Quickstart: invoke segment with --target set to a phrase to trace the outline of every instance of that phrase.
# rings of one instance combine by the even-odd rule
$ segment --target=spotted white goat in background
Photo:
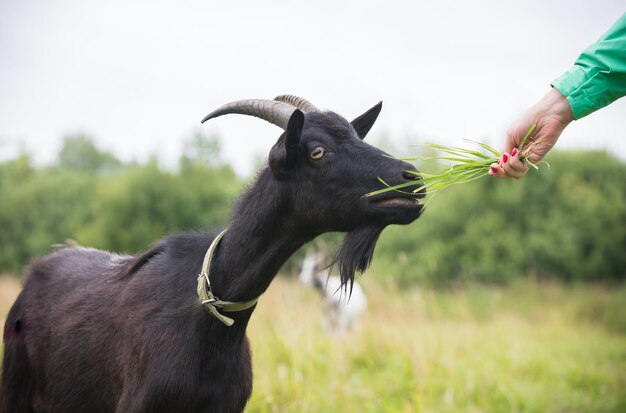
[[[340,336],[358,327],[359,317],[367,309],[367,298],[361,287],[355,280],[351,294],[342,286],[340,276],[330,275],[330,269],[325,263],[325,254],[309,250],[304,259],[299,277],[302,283],[319,291],[323,298],[321,305],[323,316],[322,323],[324,328],[334,335]]]

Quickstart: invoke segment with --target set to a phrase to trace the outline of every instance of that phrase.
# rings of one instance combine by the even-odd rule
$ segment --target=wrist
[[[542,99],[542,105],[544,108],[546,114],[556,117],[559,121],[565,125],[571,123],[574,119],[572,109],[566,97],[557,89],[553,87]]]

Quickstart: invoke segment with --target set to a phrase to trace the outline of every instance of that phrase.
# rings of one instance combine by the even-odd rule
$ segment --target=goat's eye
[[[314,160],[318,160],[325,156],[327,152],[326,148],[322,146],[316,146],[310,153],[310,158]]]

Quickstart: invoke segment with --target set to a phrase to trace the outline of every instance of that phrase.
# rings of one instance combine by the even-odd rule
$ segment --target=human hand
[[[508,128],[504,150],[498,162],[491,165],[489,175],[500,178],[513,178],[518,179],[524,176],[529,169],[522,159],[527,159],[534,164],[540,161],[552,148],[567,125],[573,121],[573,113],[567,100],[557,89],[552,88],[545,96],[529,109],[516,121]],[[532,124],[536,125],[532,135],[526,141],[523,148],[519,148],[520,143]]]

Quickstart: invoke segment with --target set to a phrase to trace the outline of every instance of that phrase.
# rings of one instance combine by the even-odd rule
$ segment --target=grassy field
[[[277,279],[263,298],[251,322],[249,332],[254,354],[254,391],[246,412],[567,412],[626,412],[626,288],[578,287],[521,283],[504,288],[472,287],[447,292],[415,289],[401,290],[366,277],[363,281],[370,305],[358,331],[341,338],[332,338],[321,329],[319,299],[315,293],[288,279]],[[0,279],[0,319],[4,318],[12,299],[20,288],[14,280]]]

